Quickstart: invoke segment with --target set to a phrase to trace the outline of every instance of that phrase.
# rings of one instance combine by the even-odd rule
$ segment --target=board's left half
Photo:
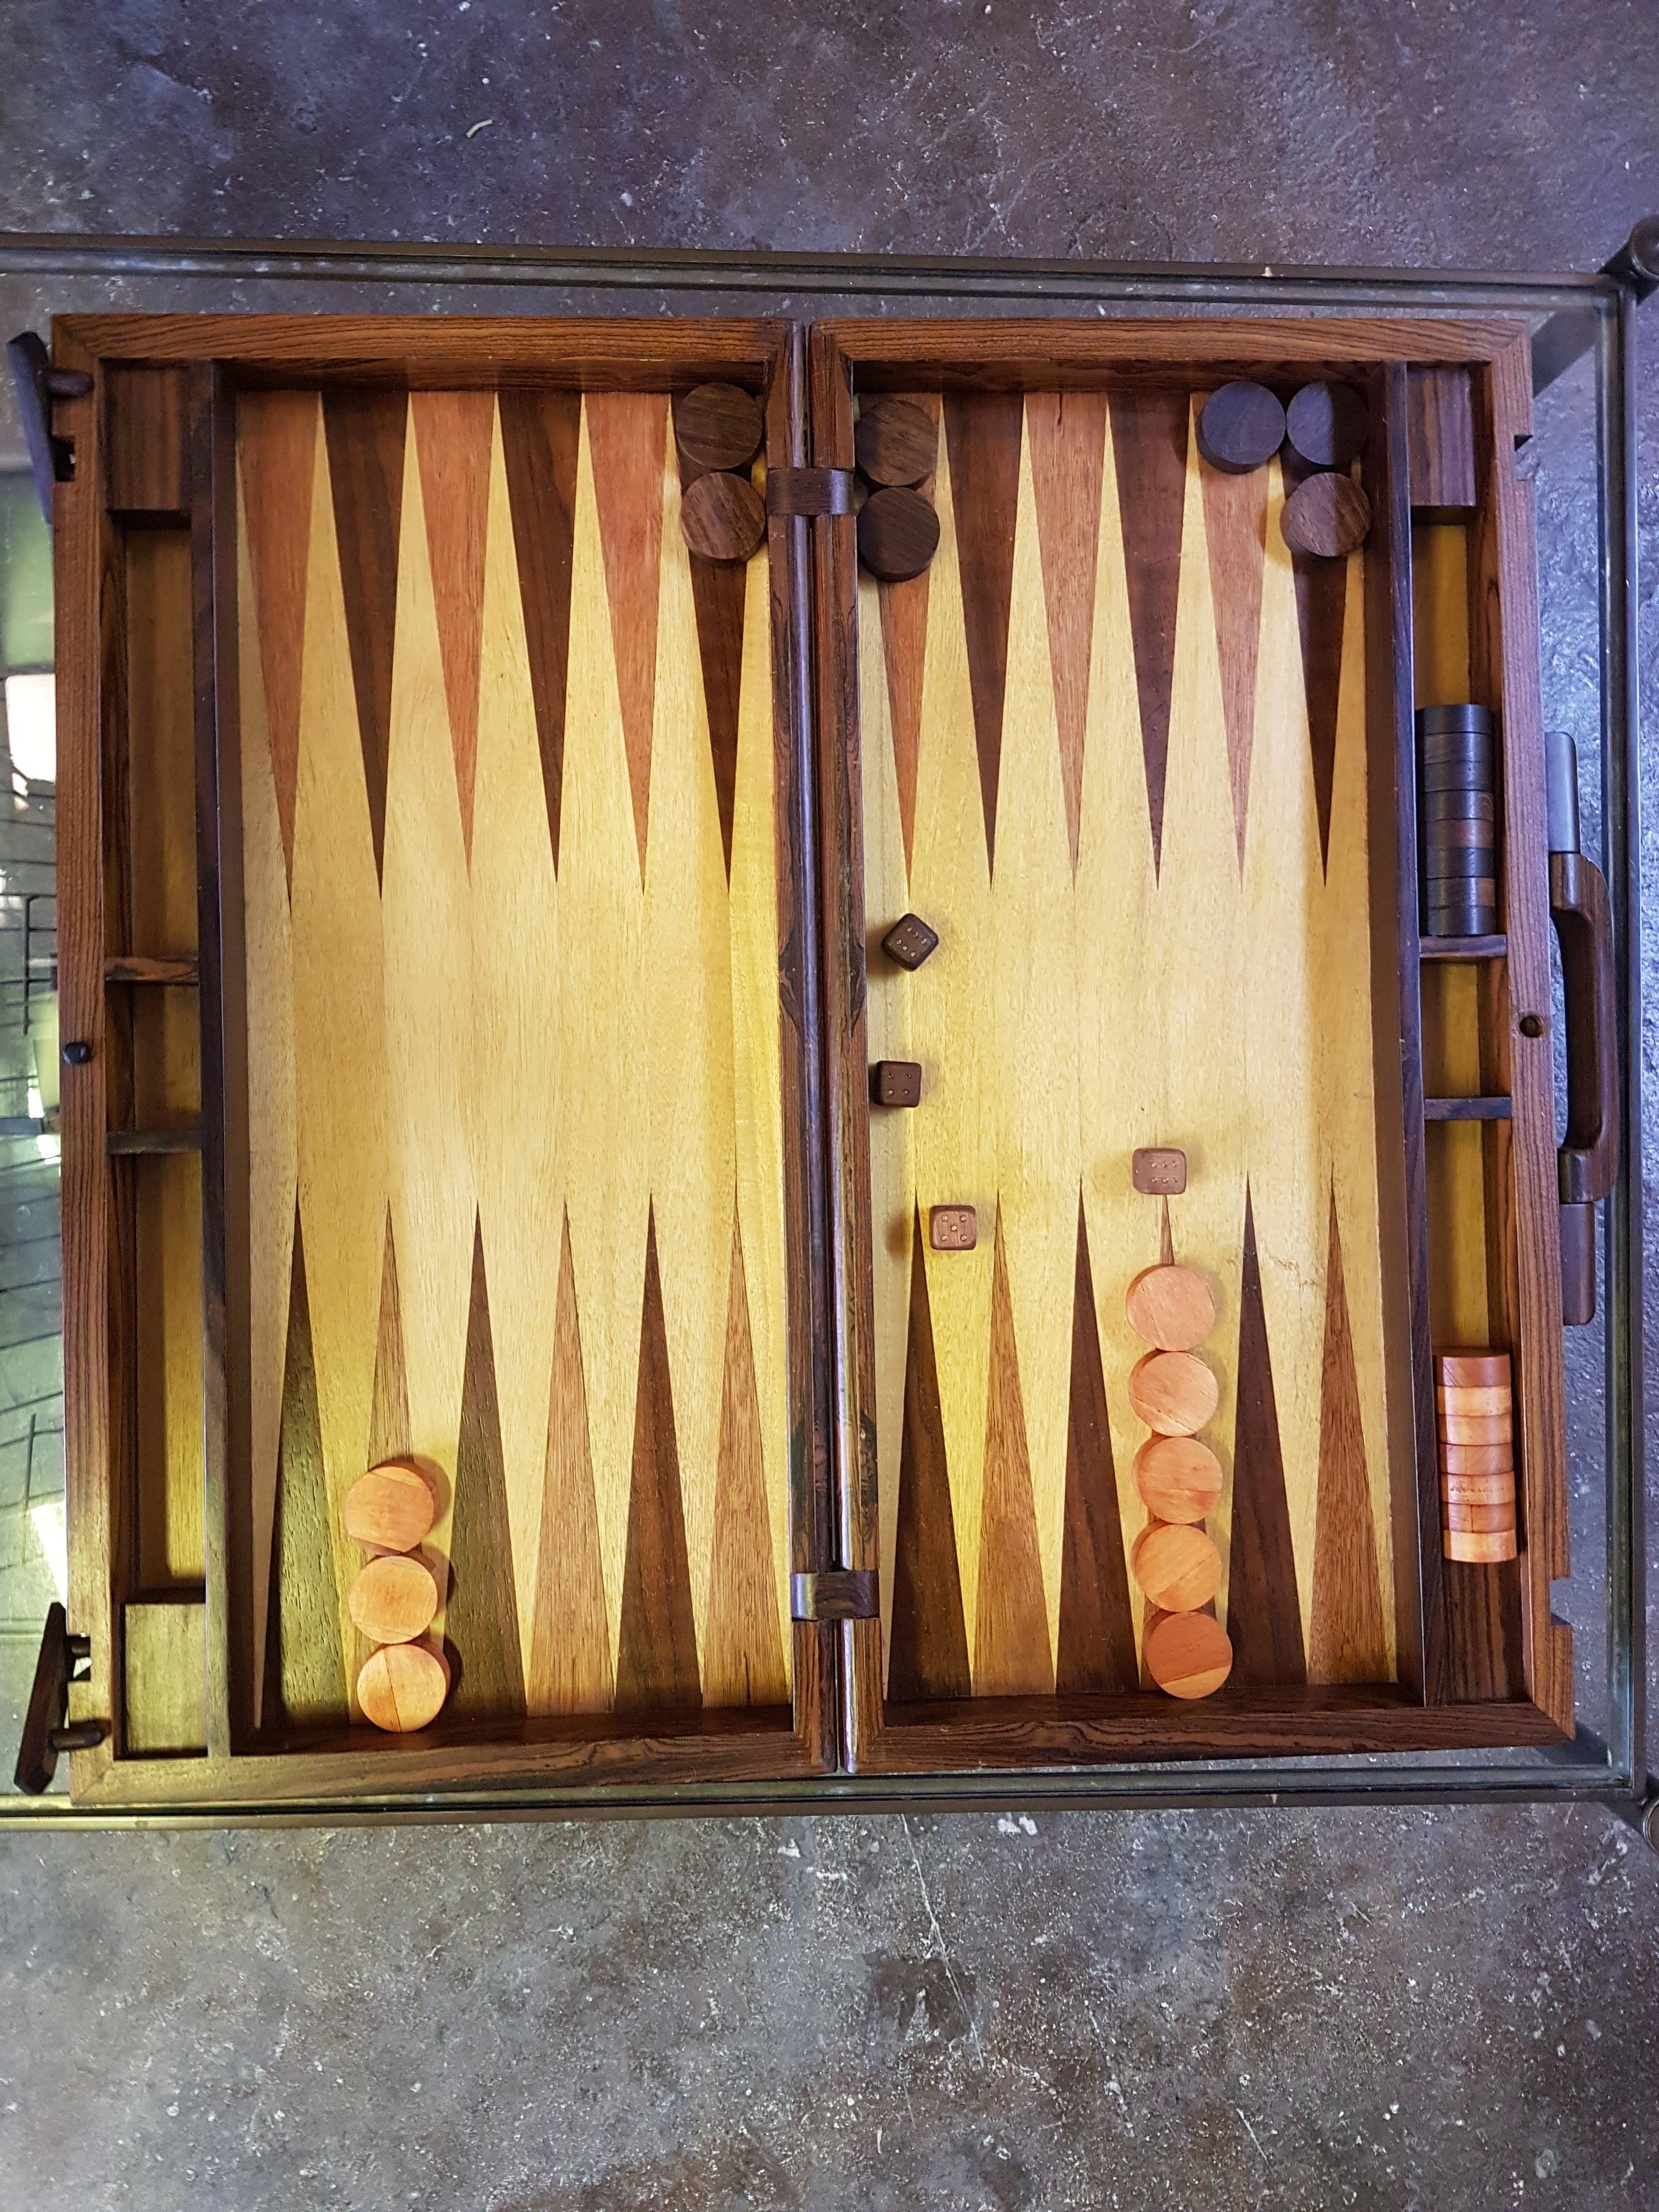
[[[452,1665],[451,1714],[483,1722],[611,1713],[634,1728],[710,1709],[787,1705],[790,1697],[790,1376],[779,844],[768,555],[720,568],[692,558],[680,531],[682,470],[667,392],[246,390],[236,398],[238,627],[248,1124],[247,1524],[255,1726],[271,1729],[355,1721],[364,1642],[347,1604],[365,1556],[342,1526],[342,1499],[369,1465],[392,1455],[417,1461],[438,1498],[425,1552],[442,1595],[434,1629]]]

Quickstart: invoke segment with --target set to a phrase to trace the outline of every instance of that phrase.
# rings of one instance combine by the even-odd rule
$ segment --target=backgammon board
[[[1572,1728],[1571,1648],[1548,1593],[1566,1570],[1562,1329],[1583,1293],[1595,1067],[1574,1067],[1577,1171],[1558,1164],[1548,1015],[1550,912],[1582,921],[1596,975],[1595,872],[1547,832],[1528,499],[1512,459],[1529,409],[1525,334],[1504,322],[562,322],[102,316],[53,331],[59,692],[70,1636],[86,1638],[72,1782],[83,1802],[279,1801],[581,1782],[626,1789],[1560,1741]],[[1165,1297],[1199,1317],[1163,1335]]]

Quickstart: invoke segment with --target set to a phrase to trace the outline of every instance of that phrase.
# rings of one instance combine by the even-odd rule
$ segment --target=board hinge
[[[813,1622],[878,1619],[878,1577],[873,1571],[836,1569],[791,1575],[792,1619]]]
[[[854,472],[850,470],[801,466],[769,468],[767,474],[766,495],[769,514],[781,516],[847,515],[854,512]]]

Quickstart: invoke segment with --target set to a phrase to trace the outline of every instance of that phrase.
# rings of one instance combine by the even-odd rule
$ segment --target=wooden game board
[[[911,908],[942,933],[941,950],[914,976],[873,955],[867,1000],[871,1057],[921,1060],[929,1109],[871,1116],[872,1239],[887,1684],[894,1698],[1134,1690],[1142,1614],[1126,1583],[1125,1549],[1147,1518],[1129,1474],[1144,1430],[1127,1403],[1128,1370],[1146,1349],[1125,1319],[1125,1288],[1159,1254],[1160,1209],[1132,1189],[1127,1163],[1137,1146],[1181,1142],[1193,1181],[1172,1208],[1177,1255],[1212,1279],[1221,1319],[1211,1346],[1224,1389],[1209,1436],[1233,1474],[1211,1525],[1229,1567],[1220,1601],[1240,1683],[1389,1681],[1395,1672],[1385,1328],[1380,1249],[1364,738],[1364,561],[1293,563],[1280,536],[1281,465],[1234,477],[1203,466],[1188,423],[1203,396],[1176,392],[949,393],[942,410],[939,556],[912,582],[860,585],[860,751],[866,905],[871,939]],[[973,1199],[986,1229],[971,1256],[931,1252],[915,1226],[951,1198]]]
[[[1512,455],[1528,420],[1525,336],[1509,324],[1328,320],[819,325],[100,317],[59,324],[56,358],[92,380],[52,410],[75,465],[57,483],[70,1627],[90,1644],[74,1788],[88,1802],[305,1802],[469,1789],[751,1786],[842,1772],[928,1773],[1559,1741],[1573,1726],[1571,1642],[1548,1605],[1566,1563],[1560,1249],[1531,520]],[[1235,1653],[1225,1686],[1191,1703],[1152,1686],[1129,1551],[1141,1528],[1125,1292],[1160,1250],[1162,1213],[1129,1175],[1141,1146],[1180,1146],[1190,1170],[1169,1229],[1215,1302],[1218,1615]],[[427,1469],[449,1701],[432,1727],[389,1736],[362,1716],[344,1493],[384,1455]],[[1370,537],[1345,560],[1291,556],[1279,528],[1297,463],[1228,476],[1200,460],[1194,424],[1212,389],[1335,377],[1365,395]],[[1419,934],[1413,705],[1459,698],[1498,714],[1500,934],[1437,945]],[[1512,1559],[1443,1557],[1433,1356],[1486,1345],[1513,1376]],[[763,405],[764,544],[728,564],[687,547],[678,411],[706,381],[733,381]],[[860,574],[855,415],[897,394],[933,421],[938,551],[910,581]],[[927,1249],[922,1227],[936,1206],[975,1209],[973,1249]],[[878,1060],[921,1064],[918,1104],[872,1104]],[[939,939],[914,971],[880,949],[907,911]]]
[[[369,1462],[410,1452],[439,1474],[444,1506],[427,1547],[453,1583],[436,1625],[462,1658],[452,1711],[489,1717],[787,1704],[789,1425],[777,967],[779,939],[768,568],[694,568],[683,540],[668,392],[250,392],[237,417],[249,1123],[253,1638],[276,1698],[289,1720],[346,1719],[367,1649],[344,1608],[362,1555],[340,1527],[340,1499]]]

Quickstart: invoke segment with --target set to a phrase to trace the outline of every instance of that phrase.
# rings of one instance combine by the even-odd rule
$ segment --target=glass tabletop
[[[1610,278],[1437,276],[1413,272],[1136,270],[1063,264],[434,251],[353,246],[312,249],[66,240],[0,242],[0,319],[7,337],[73,312],[789,316],[1504,315],[1550,332],[1551,357],[1577,354],[1536,398],[1534,434],[1519,459],[1536,501],[1545,728],[1570,732],[1577,743],[1585,849],[1607,873],[1620,946],[1625,1042],[1638,1034],[1634,935],[1631,306]],[[29,477],[21,422],[9,387],[0,397],[0,1820],[108,1820],[68,1804],[66,1760],[47,1800],[12,1795],[9,1774],[47,1607],[66,1595],[58,1176],[55,795],[51,545]],[[1638,1249],[1628,1174],[1602,1209],[1597,1321],[1566,1334],[1572,1575],[1555,1587],[1554,1610],[1575,1632],[1578,1739],[1553,1753],[1531,1750],[1075,1770],[1021,1776],[1018,1794],[1086,1802],[1497,1795],[1629,1796],[1642,1772]],[[803,1787],[815,1803],[1007,1794],[1011,1781],[992,1776],[893,1784],[834,1777]],[[580,1791],[513,1791],[511,1809],[568,1808]],[[1556,975],[1558,1116],[1565,1121],[1559,970]],[[1626,1079],[1626,1158],[1638,1158],[1634,1086]],[[451,1811],[501,1812],[507,1803],[464,1794],[445,1798]],[[429,1801],[386,1799],[372,1809],[386,1817],[429,1809]],[[726,1805],[730,1791],[674,1793],[687,1804]],[[742,1794],[781,1805],[790,1788]]]

